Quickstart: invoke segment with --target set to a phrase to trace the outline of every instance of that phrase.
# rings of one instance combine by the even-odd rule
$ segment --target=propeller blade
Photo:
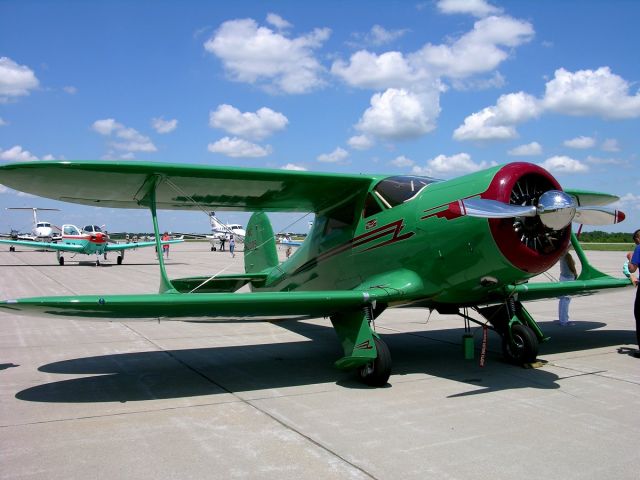
[[[496,200],[476,198],[466,199],[461,201],[464,208],[464,214],[468,216],[484,218],[502,218],[525,217],[532,217],[537,215],[537,208],[534,206],[521,206],[504,203]]]
[[[604,208],[594,207],[579,207],[573,220],[574,222],[589,225],[608,225],[622,222],[626,217],[622,211]]]

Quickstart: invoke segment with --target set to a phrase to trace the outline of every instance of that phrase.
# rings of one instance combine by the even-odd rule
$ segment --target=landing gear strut
[[[504,357],[508,362],[519,365],[535,362],[538,352],[539,342],[546,339],[537,324],[520,302],[509,298],[504,304],[481,308],[476,310],[492,324],[497,333],[502,337],[502,349]]]
[[[330,317],[331,321],[343,347],[344,357],[335,362],[336,367],[344,370],[357,369],[360,378],[365,384],[375,387],[381,387],[387,384],[390,376],[392,363],[389,349],[382,339],[377,336],[371,329],[370,324],[376,313],[381,313],[384,307],[375,312],[372,308],[368,307],[363,310],[359,310],[343,313]]]

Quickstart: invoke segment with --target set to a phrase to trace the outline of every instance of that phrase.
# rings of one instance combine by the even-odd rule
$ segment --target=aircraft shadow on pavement
[[[52,382],[22,390],[15,395],[20,400],[51,403],[122,402],[188,397],[325,383],[335,383],[347,388],[369,388],[360,383],[353,372],[341,372],[331,365],[342,354],[332,327],[293,321],[282,321],[278,325],[309,339],[295,342],[126,353],[72,359],[43,365],[38,371],[66,375],[88,375],[83,377]],[[403,375],[420,374],[460,382],[460,392],[449,396],[455,397],[522,388],[559,389],[558,376],[544,369],[525,369],[505,363],[502,359],[500,338],[494,333],[490,333],[485,367],[479,367],[481,329],[475,329],[476,353],[474,360],[464,360],[461,346],[462,328],[385,334],[381,327],[382,337],[389,346],[394,363],[392,381],[403,381]],[[545,326],[545,332],[553,338],[540,347],[540,355],[617,345],[634,342],[634,331],[595,330],[603,324],[594,322],[579,322],[573,328]]]

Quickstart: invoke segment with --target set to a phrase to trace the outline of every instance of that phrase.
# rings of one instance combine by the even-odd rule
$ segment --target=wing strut
[[[140,203],[147,203],[151,212],[155,237],[156,249],[160,270],[160,280],[159,293],[178,293],[169,279],[165,267],[160,234],[157,217],[156,200],[156,189],[163,179],[160,175],[155,175],[152,177],[144,184],[149,188],[143,199]]]

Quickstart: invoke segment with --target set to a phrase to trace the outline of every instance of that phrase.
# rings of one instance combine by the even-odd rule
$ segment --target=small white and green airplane
[[[124,254],[125,250],[136,248],[156,246],[156,241],[145,242],[125,243],[112,243],[107,232],[103,232],[99,226],[95,225],[88,225],[80,229],[76,226],[71,224],[65,224],[62,228],[61,242],[39,242],[16,240],[8,240],[0,239],[0,244],[9,244],[11,251],[17,245],[31,248],[52,250],[56,251],[57,259],[60,265],[64,265],[65,261],[64,256],[65,251],[75,254],[96,255],[96,266],[100,265],[100,257],[102,254],[106,258],[107,253],[113,251],[118,251],[117,264],[120,265],[124,258]],[[169,240],[160,242],[162,244],[180,243],[184,240]]]

